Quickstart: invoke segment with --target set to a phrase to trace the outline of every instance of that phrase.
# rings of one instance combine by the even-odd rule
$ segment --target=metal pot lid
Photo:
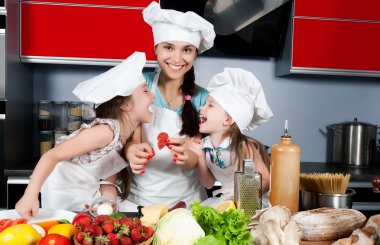
[[[364,122],[360,122],[356,119],[358,118],[354,118],[354,121],[340,123],[341,125],[346,126],[361,126],[372,127],[376,127],[378,126],[368,123]]]

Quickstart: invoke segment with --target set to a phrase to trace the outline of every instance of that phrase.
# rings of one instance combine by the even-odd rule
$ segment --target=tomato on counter
[[[70,239],[62,235],[58,234],[49,234],[45,236],[38,242],[38,245],[71,245],[71,243]]]
[[[5,229],[11,226],[18,224],[26,224],[27,222],[27,220],[23,218],[18,218],[20,219],[1,219],[0,222],[0,232],[1,232]]]

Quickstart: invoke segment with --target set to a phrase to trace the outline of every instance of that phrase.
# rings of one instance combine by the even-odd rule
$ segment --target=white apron
[[[117,173],[124,168],[127,167],[127,163],[114,148],[108,154],[90,163],[84,164],[74,163],[67,161],[63,161],[58,163],[53,171],[46,180],[41,190],[41,202],[42,208],[51,209],[63,209],[73,211],[82,211],[84,208],[84,204],[90,204],[96,198],[100,196],[99,188],[101,184],[109,184],[109,182],[100,180],[105,179]]]
[[[159,151],[157,144],[157,135],[161,132],[167,132],[170,137],[180,137],[179,133],[182,126],[182,120],[176,112],[162,107],[153,106],[153,118],[151,123],[144,124],[142,132],[143,138],[143,142],[148,142],[154,149],[156,155],[152,159],[148,161],[148,165],[144,169],[146,172],[140,175],[134,175],[132,180],[131,191],[128,197],[128,200],[139,205],[162,204],[168,204],[170,207],[180,201],[184,201],[188,205],[198,199],[202,200],[207,197],[206,191],[201,185],[196,174],[196,169],[188,170],[184,170],[172,162],[173,157],[169,149],[165,147]],[[159,73],[157,73],[152,84],[151,92],[155,93],[158,82]]]

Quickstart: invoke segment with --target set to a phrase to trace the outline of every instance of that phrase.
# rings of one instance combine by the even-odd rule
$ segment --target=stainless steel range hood
[[[290,0],[208,0],[205,7],[204,13],[204,17],[214,25],[214,29],[217,35],[231,35],[249,25],[255,21],[289,1]]]

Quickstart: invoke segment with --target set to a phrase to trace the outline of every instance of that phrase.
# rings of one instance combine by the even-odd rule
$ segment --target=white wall
[[[289,133],[293,138],[294,143],[300,145],[302,152],[302,161],[313,162],[326,162],[327,139],[325,134],[327,125],[352,120],[357,117],[359,121],[380,125],[380,78],[322,76],[310,75],[279,77],[275,77],[275,61],[271,59],[252,59],[200,57],[196,61],[195,68],[197,81],[199,85],[205,86],[213,75],[222,71],[225,66],[242,68],[252,72],[261,82],[265,92],[267,100],[275,116],[269,122],[253,131],[251,135],[259,139],[264,143],[270,146],[278,142],[283,131],[285,118],[289,123]],[[76,66],[58,65],[36,65],[34,72],[34,95],[35,101],[40,99],[63,100],[77,100],[71,92],[75,85],[79,82],[101,73],[111,67]]]

